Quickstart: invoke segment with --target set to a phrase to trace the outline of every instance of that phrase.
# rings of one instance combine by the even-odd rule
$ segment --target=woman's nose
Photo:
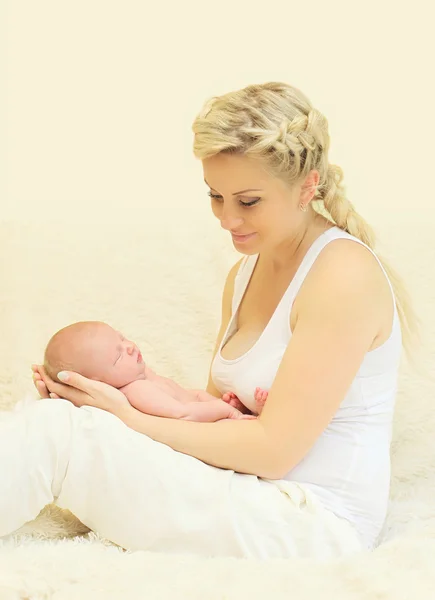
[[[229,231],[235,231],[243,224],[244,220],[240,217],[236,215],[223,211],[220,217],[220,223],[222,228]]]

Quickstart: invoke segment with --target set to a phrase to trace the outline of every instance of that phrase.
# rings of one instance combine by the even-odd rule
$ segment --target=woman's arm
[[[381,328],[393,313],[391,294],[388,288],[389,300],[385,302],[384,287],[388,285],[375,260],[364,247],[349,242],[344,249],[338,241],[324,250],[308,276],[299,294],[297,318],[292,337],[268,395],[268,400],[259,418],[251,421],[223,421],[215,423],[201,423],[181,421],[143,415],[124,402],[117,401],[102,391],[101,384],[70,373],[68,382],[74,389],[47,380],[50,390],[78,405],[89,404],[114,413],[130,427],[179,451],[197,458],[212,465],[271,479],[280,479],[304,457],[327,426],[341,403],[359,368],[366,353],[371,347]]]
[[[392,309],[391,296],[387,303],[373,301],[380,298],[380,290],[387,282],[380,279],[377,266],[367,257],[365,248],[354,243],[354,247],[328,249],[324,251],[301,291],[298,314],[292,337],[269,393],[267,402],[259,418],[254,421],[224,421],[216,423],[196,423],[154,418],[129,410],[121,411],[120,418],[130,427],[172,447],[212,465],[271,479],[280,479],[304,457],[327,426],[344,398],[367,352],[377,336],[386,312]]]

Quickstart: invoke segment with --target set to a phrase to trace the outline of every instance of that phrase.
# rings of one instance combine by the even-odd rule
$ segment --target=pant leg
[[[172,449],[128,428],[110,413],[89,407],[77,408],[67,401],[46,399],[15,413],[4,414],[0,422],[0,537],[9,534],[36,517],[45,505],[54,501],[59,507],[68,509],[88,527],[127,549],[193,553],[207,555],[241,555],[240,542],[229,517],[231,482],[234,472],[215,468]]]
[[[77,409],[67,402],[58,400],[42,400],[31,408],[12,416],[5,425],[0,422],[0,480],[6,493],[0,494],[0,536],[9,533],[37,515],[44,505],[55,499],[58,506],[68,509],[86,525],[103,536],[128,549],[219,556],[273,558],[288,558],[294,556],[331,557],[357,551],[359,547],[351,528],[318,505],[309,502],[300,486],[286,482],[284,491],[277,485],[254,477],[212,467],[194,458],[178,452],[128,428],[118,419],[109,413],[88,407]]]
[[[2,412],[0,422],[0,537],[11,533],[27,522],[33,520],[46,505],[52,502],[59,492],[66,473],[71,447],[72,418],[74,411],[74,406],[65,401],[43,400],[17,412]]]

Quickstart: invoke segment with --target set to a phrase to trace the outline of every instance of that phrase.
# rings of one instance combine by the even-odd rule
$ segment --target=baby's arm
[[[137,380],[120,389],[125,395],[132,406],[142,412],[151,415],[170,418],[183,418],[186,413],[185,405],[165,390],[151,381],[145,380]]]
[[[212,401],[221,400],[221,398],[218,398],[209,393],[204,390],[198,389],[191,389],[186,391],[192,395],[192,400],[198,402],[208,402]]]
[[[241,414],[238,410],[222,401],[211,396],[212,400],[207,402],[201,402],[195,401],[183,403],[159,386],[148,380],[139,380],[129,384],[121,389],[133,407],[142,412],[147,414],[161,417],[183,419],[195,421],[211,422],[223,419],[236,419],[247,418],[247,416]]]
[[[252,419],[256,417],[249,415],[245,415],[233,407],[223,401],[213,397],[213,400],[191,402],[185,405],[187,412],[186,420],[202,422],[213,422],[224,419]]]
[[[219,400],[222,398],[218,398],[207,392],[205,390],[197,389],[184,388],[172,380],[161,376],[158,376],[151,382],[170,395],[176,400],[182,403],[199,402],[206,402]]]

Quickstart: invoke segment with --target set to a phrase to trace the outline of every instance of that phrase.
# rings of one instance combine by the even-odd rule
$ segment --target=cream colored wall
[[[145,216],[147,211],[161,209],[201,219],[205,218],[202,178],[191,154],[191,121],[206,98],[256,81],[283,80],[300,87],[329,119],[332,140],[331,159],[343,166],[350,195],[369,218],[380,226],[420,219],[432,203],[433,122],[432,60],[428,41],[432,36],[431,21],[422,9],[428,2],[412,2],[413,11],[399,3],[366,2],[363,7],[339,1],[299,3],[272,0],[257,10],[249,0],[164,2],[76,0],[72,2],[15,0],[8,3],[8,163],[9,191],[2,205],[3,218],[45,221],[47,212],[73,218],[83,212],[109,220]]]
[[[424,360],[431,365],[434,357],[435,321],[432,313],[435,299],[433,214],[434,102],[430,41],[432,34],[427,2],[413,2],[411,6],[370,1],[362,7],[339,1],[300,3],[268,1],[259,10],[249,1],[147,3],[80,0],[73,2],[16,0],[9,2],[7,20],[1,20],[7,32],[7,140],[3,139],[7,179],[2,179],[0,247],[4,282],[10,298],[2,304],[0,327],[14,339],[2,338],[3,353],[9,344],[25,344],[24,322],[28,331],[32,326],[31,290],[43,295],[56,284],[44,288],[36,278],[52,276],[56,267],[59,286],[71,286],[67,262],[86,268],[86,255],[75,256],[73,242],[81,232],[80,222],[101,223],[119,243],[110,248],[121,257],[125,243],[131,252],[133,231],[142,261],[121,271],[135,277],[146,260],[144,251],[159,247],[173,271],[206,273],[208,251],[222,253],[214,292],[206,297],[212,308],[206,322],[215,327],[223,273],[234,257],[228,240],[211,217],[199,162],[192,157],[191,122],[206,98],[255,82],[281,79],[301,88],[329,120],[332,142],[330,159],[343,167],[349,196],[381,235],[384,250],[403,274],[413,294],[429,340]],[[14,374],[39,350],[50,328],[82,313],[47,303],[53,312],[60,310],[51,327],[48,321],[32,341],[27,352],[17,351]],[[45,236],[43,260],[38,268],[38,229]],[[172,243],[173,238],[185,239],[186,256],[182,258]],[[155,290],[138,287],[142,305]],[[11,390],[10,367],[3,363],[3,379]],[[128,312],[133,330],[136,298]],[[18,247],[20,232],[27,250]],[[180,228],[192,235],[178,236]],[[206,302],[200,295],[191,302]],[[195,327],[189,335],[202,335]],[[110,270],[109,255],[105,267]]]

